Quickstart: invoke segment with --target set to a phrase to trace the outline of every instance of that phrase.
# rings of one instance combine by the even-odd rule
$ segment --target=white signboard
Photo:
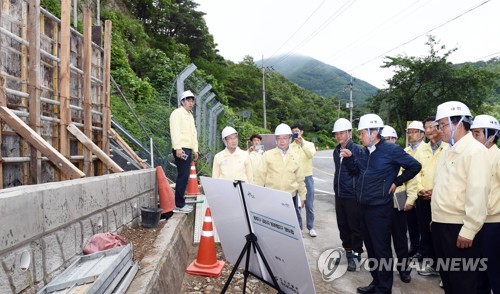
[[[234,186],[233,181],[200,177],[211,210],[214,222],[218,229],[222,247],[227,260],[234,265],[246,242],[245,236],[252,231],[257,237],[257,241],[282,291],[286,293],[316,293],[306,255],[301,233],[291,195],[288,193],[245,183],[241,184],[247,207],[248,216],[250,221],[250,230],[248,226],[239,186]],[[272,280],[268,274],[261,259],[256,257],[252,248],[249,270],[272,284]],[[238,267],[244,268],[245,264],[244,258]]]

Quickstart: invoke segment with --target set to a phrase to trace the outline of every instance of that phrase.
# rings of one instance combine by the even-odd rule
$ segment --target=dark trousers
[[[175,149],[173,153],[175,159],[175,163],[177,167],[177,176],[175,190],[175,206],[181,208],[185,206],[185,200],[184,196],[188,182],[190,171],[192,154],[192,150],[187,148],[182,148],[188,157],[186,160],[177,157]]]
[[[394,219],[392,225],[392,236],[393,244],[396,255],[398,259],[397,270],[401,273],[407,272],[411,272],[411,268],[409,266],[409,256],[407,231],[407,212],[398,210],[395,207],[394,212]]]
[[[391,232],[394,215],[394,205],[391,200],[388,204],[373,206],[360,204],[363,236],[369,258],[377,259],[379,267],[381,263],[385,264],[389,263],[389,268],[382,268],[378,267],[373,269],[373,263],[369,263],[373,280],[371,284],[375,285],[375,293],[391,293],[393,282],[393,275],[391,259],[392,259],[391,238]]]
[[[420,236],[418,224],[417,215],[418,206],[414,206],[412,210],[406,212],[407,218],[407,222],[408,232],[410,240],[410,248],[419,252],[420,252],[419,248],[420,242]]]
[[[500,292],[500,223],[485,223],[481,230],[481,255],[483,258],[487,258],[487,270],[480,272],[480,285],[478,291],[478,293],[484,294],[493,292],[495,294]]]
[[[433,264],[435,264],[435,256],[434,249],[432,241],[432,237],[430,229],[430,225],[432,218],[431,213],[431,209],[430,200],[426,200],[422,197],[418,197],[417,202],[417,217],[419,226],[420,236],[420,246],[419,251],[425,258],[429,258],[433,260]]]
[[[480,277],[478,269],[465,271],[462,264],[449,268],[454,270],[443,269],[440,265],[441,262],[445,263],[448,259],[453,258],[480,259],[481,237],[481,231],[474,238],[472,247],[465,249],[461,249],[456,246],[458,235],[463,224],[450,224],[433,222],[431,226],[432,235],[436,256],[438,260],[437,264],[441,278],[443,282],[445,293],[477,293],[478,283]]]
[[[337,222],[342,242],[342,246],[347,250],[351,250],[357,253],[363,253],[363,240],[361,228],[361,224],[360,209],[358,204],[356,198],[347,198],[335,197],[335,206]]]

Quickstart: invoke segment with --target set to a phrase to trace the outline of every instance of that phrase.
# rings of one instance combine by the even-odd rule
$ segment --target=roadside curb
[[[185,271],[190,261],[189,258],[192,247],[194,220],[194,213],[187,214],[181,214],[177,213],[170,218],[160,232],[155,242],[155,246],[140,262],[140,269],[126,293],[179,293],[181,289]]]

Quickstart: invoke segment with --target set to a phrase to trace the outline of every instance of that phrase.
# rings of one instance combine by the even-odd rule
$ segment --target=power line
[[[335,54],[327,58],[327,60],[332,59],[336,56],[344,54],[348,50],[346,49],[352,48],[354,44],[357,44],[361,40],[367,36],[374,36],[374,32],[379,31],[381,31],[381,28],[385,26],[387,24],[393,19],[400,15],[404,12],[412,7],[416,4],[422,0],[417,0],[385,21],[375,28],[356,40],[352,42],[348,45]],[[431,2],[433,0],[430,0],[425,3],[417,8],[411,11],[402,17],[405,17],[409,15]],[[317,64],[316,66],[311,69],[312,72],[321,66],[321,64]],[[333,80],[335,79],[330,79]]]
[[[428,34],[433,31],[444,26],[449,23],[456,20],[466,14],[474,10],[491,1],[492,0],[487,0],[469,9],[441,24],[405,42],[391,49],[384,52],[373,58],[372,58],[349,70],[349,72],[353,71],[371,62],[388,53],[392,51],[408,44],[419,38],[424,35]]]
[[[272,54],[270,58],[274,57],[275,54],[282,48],[294,37],[296,33],[302,29],[302,28],[310,19],[321,7],[327,0],[324,0],[309,16],[302,24],[287,40]]]
[[[275,64],[281,63],[282,62],[292,55],[299,48],[303,46],[317,35],[339,16],[344,12],[353,4],[358,0],[348,0],[324,22],[309,36],[293,48],[286,54],[278,60]],[[348,3],[351,2],[350,4]]]
[[[489,57],[495,58],[493,57],[500,56],[500,51],[497,52],[493,53],[492,53],[485,56],[474,59],[471,61],[476,61],[483,60],[487,58],[488,58],[492,59]]]

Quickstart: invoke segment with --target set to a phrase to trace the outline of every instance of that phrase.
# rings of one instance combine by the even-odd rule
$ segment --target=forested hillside
[[[351,76],[344,71],[315,59],[307,56],[292,55],[290,56],[279,56],[267,59],[264,59],[264,67],[271,67],[291,81],[306,89],[324,97],[340,97],[343,102],[343,108],[350,97],[349,84],[351,80]],[[352,77],[353,81],[353,100],[355,106],[361,106],[365,104],[365,100],[375,95],[377,91],[376,87],[362,80]]]

